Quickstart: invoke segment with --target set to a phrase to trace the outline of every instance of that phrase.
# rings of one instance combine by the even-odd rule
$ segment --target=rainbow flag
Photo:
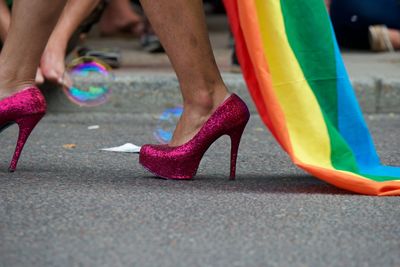
[[[312,175],[340,188],[363,194],[384,196],[400,195],[400,168],[381,165],[346,71],[341,56],[323,0],[224,0],[235,39],[238,58],[251,95],[262,119],[282,147],[290,156],[294,163]]]

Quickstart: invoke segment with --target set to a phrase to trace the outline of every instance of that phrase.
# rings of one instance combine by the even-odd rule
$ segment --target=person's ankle
[[[11,81],[11,80],[4,81],[0,81],[0,94],[5,95],[10,95],[19,91],[25,88],[35,86],[35,82],[32,78],[32,80],[15,80]]]
[[[209,90],[203,90],[189,97],[184,97],[184,107],[187,108],[199,111],[200,113],[205,114],[211,113],[213,111],[223,102],[228,94],[228,92],[225,86],[221,84],[221,86],[216,87]]]
[[[0,69],[0,95],[10,95],[18,91],[27,87],[33,86],[35,85],[34,78],[33,79],[27,78],[30,76],[25,73],[14,73],[10,71],[8,71],[6,67],[4,67]]]
[[[184,104],[184,106],[185,110],[192,111],[198,111],[195,113],[201,113],[202,115],[207,114],[212,110],[213,106],[213,98],[206,95],[198,94],[195,98],[189,99],[185,99]]]
[[[201,95],[197,95],[197,97],[188,101],[184,101],[184,109],[191,113],[196,114],[200,116],[206,116],[210,114],[211,114],[214,109],[215,105],[216,105],[212,96]]]
[[[0,100],[1,100],[18,92],[26,88],[33,87],[35,86],[35,82],[33,81],[17,81],[13,82],[0,82]]]

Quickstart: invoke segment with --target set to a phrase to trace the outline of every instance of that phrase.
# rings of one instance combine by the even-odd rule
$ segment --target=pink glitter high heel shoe
[[[31,132],[46,112],[46,103],[44,98],[39,89],[35,87],[29,87],[10,96],[5,98],[0,101],[0,132],[15,123],[19,125],[19,135],[15,151],[9,169],[10,172],[15,172],[17,164],[23,148]]]
[[[229,98],[224,101],[211,116],[202,127],[198,133],[188,142],[180,146],[174,147],[166,145],[145,145],[141,147],[139,161],[147,170],[160,177],[168,179],[191,179],[196,173],[200,162],[204,154],[211,144],[223,135],[229,135],[231,139],[231,157],[230,180],[235,179],[237,154],[242,134],[248,121],[250,116],[249,111],[245,103],[236,95],[232,94]]]

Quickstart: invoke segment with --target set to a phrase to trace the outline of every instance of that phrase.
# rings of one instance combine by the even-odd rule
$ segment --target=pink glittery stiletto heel
[[[19,128],[19,134],[16,147],[9,169],[10,172],[15,172],[17,164],[23,148],[29,136],[34,128],[44,115],[46,111],[46,103],[44,98],[39,89],[35,87],[29,87],[10,96],[5,98],[0,101],[0,132],[1,132],[13,124],[18,124]]]
[[[224,101],[211,116],[202,127],[198,133],[188,142],[180,146],[174,147],[166,145],[145,145],[141,147],[139,161],[147,170],[160,177],[168,179],[190,179],[194,177],[196,173],[201,160],[204,154],[211,144],[224,135],[230,136],[231,140],[231,158],[230,179],[235,179],[237,154],[242,134],[250,117],[249,111],[245,103],[236,95],[232,94],[229,98]]]

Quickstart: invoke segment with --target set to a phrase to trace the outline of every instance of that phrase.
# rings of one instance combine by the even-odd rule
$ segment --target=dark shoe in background
[[[144,33],[140,39],[140,43],[144,51],[151,53],[164,53],[165,51],[158,37],[158,36],[153,33]]]
[[[120,55],[120,51],[115,49],[106,49],[108,48],[102,49],[93,49],[86,47],[80,47],[77,52],[78,56],[83,57],[94,57],[99,59],[103,61],[107,64],[112,68],[114,69],[119,68],[121,64],[120,60],[121,56]]]

